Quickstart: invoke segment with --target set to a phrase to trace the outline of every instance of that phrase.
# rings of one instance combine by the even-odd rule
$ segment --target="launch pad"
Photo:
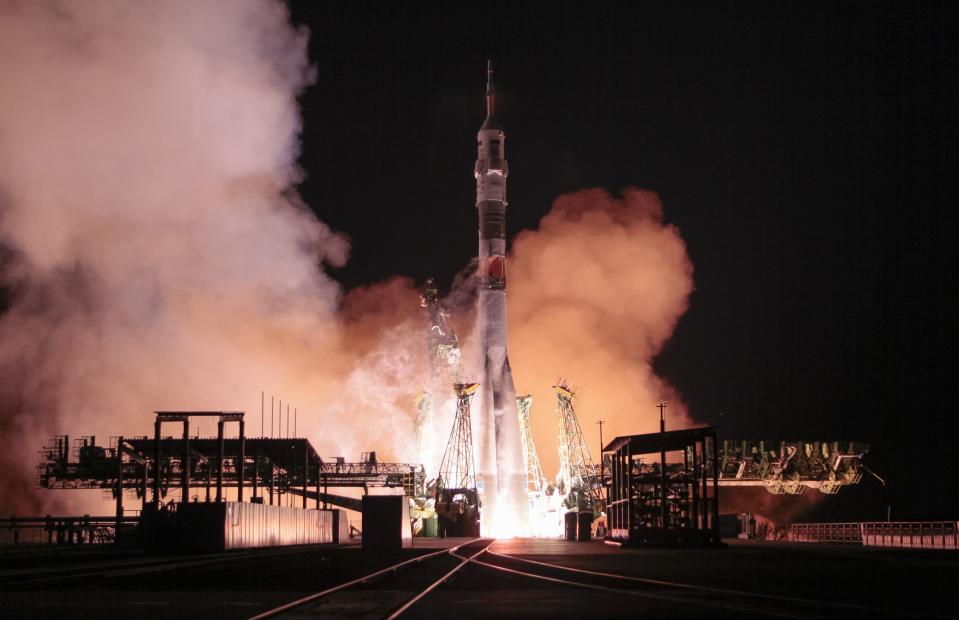
[[[563,379],[555,383],[558,469],[553,483],[544,475],[532,436],[532,396],[516,394],[507,348],[506,269],[507,164],[504,129],[496,118],[492,66],[487,64],[486,117],[478,131],[473,175],[476,185],[477,235],[475,357],[469,367],[479,375],[467,381],[462,375],[459,341],[448,321],[451,312],[431,279],[422,290],[421,304],[427,311],[429,377],[416,399],[412,463],[379,463],[373,451],[354,463],[340,457],[324,460],[306,438],[246,437],[243,411],[157,411],[153,437],[113,437],[109,446],[99,446],[93,437],[82,437],[71,446],[68,436],[56,436],[40,455],[39,486],[50,489],[100,488],[115,501],[117,539],[127,526],[124,496],[135,495],[141,502],[142,523],[159,523],[163,514],[176,512],[176,498],[183,514],[204,512],[194,504],[220,505],[235,501],[237,514],[246,512],[246,503],[318,511],[335,506],[362,512],[361,499],[333,493],[329,489],[387,487],[407,498],[423,533],[457,536],[500,535],[558,536],[567,513],[576,513],[580,539],[589,539],[591,517],[609,518],[611,540],[624,543],[672,538],[717,542],[718,494],[720,486],[762,486],[772,494],[798,494],[811,487],[829,495],[860,481],[860,459],[869,447],[853,442],[726,441],[720,448],[713,428],[701,439],[702,428],[625,437],[595,463],[575,410],[576,390]],[[216,418],[217,437],[190,436],[191,418]],[[447,430],[436,427],[440,407],[453,407],[457,408],[444,452],[439,445]],[[272,522],[272,510],[250,509],[250,522]],[[180,437],[162,436],[163,424],[183,425]],[[643,462],[640,452],[662,452],[661,462]],[[281,536],[257,534],[251,540],[290,540]],[[236,424],[237,436],[225,437],[225,427]],[[294,520],[315,518],[298,512]],[[682,453],[667,461],[666,451]]]

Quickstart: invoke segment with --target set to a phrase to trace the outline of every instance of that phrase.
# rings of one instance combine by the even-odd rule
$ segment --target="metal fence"
[[[787,540],[796,542],[857,544],[867,546],[959,550],[959,521],[936,521],[934,522],[867,522],[845,523],[804,523],[791,525],[787,535]]]
[[[14,515],[8,518],[0,518],[0,546],[27,544],[68,545],[116,543],[118,525],[116,516],[71,515],[21,516]],[[121,526],[135,527],[139,520],[139,516],[124,516]]]
[[[830,543],[844,543],[863,544],[861,523],[803,523],[791,525],[787,535],[787,540],[795,542]]]

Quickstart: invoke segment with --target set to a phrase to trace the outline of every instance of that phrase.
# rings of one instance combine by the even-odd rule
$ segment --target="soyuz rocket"
[[[526,525],[528,502],[525,489],[525,463],[523,458],[515,390],[507,353],[506,286],[506,182],[508,167],[505,157],[505,135],[494,115],[494,96],[492,63],[488,60],[486,89],[487,117],[477,133],[478,154],[474,169],[479,241],[477,275],[479,282],[477,322],[480,383],[477,421],[478,433],[477,462],[483,508],[483,534],[491,533],[490,525],[495,521],[498,529],[522,530]]]

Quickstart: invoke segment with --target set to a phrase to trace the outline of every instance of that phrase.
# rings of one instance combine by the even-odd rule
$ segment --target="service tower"
[[[478,155],[474,169],[479,229],[478,268],[479,288],[477,321],[480,377],[478,423],[478,469],[483,507],[482,516],[484,535],[524,534],[527,526],[528,504],[525,489],[526,476],[518,418],[515,390],[507,354],[506,281],[506,234],[505,230],[507,162],[505,158],[505,135],[494,115],[494,96],[492,63],[488,60],[486,92],[487,116],[478,133]]]

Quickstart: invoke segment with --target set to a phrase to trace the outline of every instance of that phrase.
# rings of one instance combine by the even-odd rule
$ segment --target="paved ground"
[[[890,611],[897,610],[918,616],[935,615],[959,618],[959,553],[952,551],[887,550],[852,546],[828,545],[759,543],[731,540],[726,549],[620,549],[598,543],[569,543],[551,540],[520,539],[496,542],[492,551],[569,567],[722,589],[754,592],[775,596],[875,607]],[[632,606],[633,614],[645,609],[644,617],[715,617],[721,608],[674,605],[655,605],[615,595],[587,593],[586,597],[596,602],[598,617],[630,617],[622,608]],[[548,616],[541,609],[568,609],[573,617],[585,615],[589,608],[575,601],[585,596],[581,592],[572,597],[573,603],[564,603],[565,596],[552,599],[544,593],[533,596],[510,595],[508,603],[501,592],[496,596],[513,617],[523,617],[525,612],[540,617]],[[803,607],[792,603],[771,601],[760,606],[764,610],[790,612]],[[718,601],[747,601],[747,597],[719,596]],[[861,617],[862,613],[850,608],[845,617]],[[840,615],[842,608],[836,608],[826,616]]]
[[[469,566],[411,610],[409,617],[475,618],[504,617],[522,618],[631,617],[653,618],[793,616],[858,617],[872,615],[864,609],[799,604],[775,599],[756,600],[726,592],[733,590],[832,603],[859,605],[923,617],[934,615],[959,618],[959,552],[887,550],[829,545],[750,543],[731,541],[726,549],[618,549],[601,544],[523,539],[496,542],[492,551],[570,567],[714,588],[716,592],[637,584],[631,594],[573,587]],[[168,618],[199,617],[205,620],[242,618],[412,556],[459,542],[417,539],[417,548],[394,557],[366,554],[355,547],[318,547],[277,554],[250,555],[206,566],[195,566],[158,573],[123,574],[108,577],[76,576],[57,582],[10,586],[12,566],[4,565],[0,584],[0,616],[7,618]],[[375,617],[356,594],[339,597],[338,604],[309,617]],[[406,576],[377,587],[381,599],[400,598],[413,586]],[[581,579],[574,574],[528,568],[558,578]],[[515,560],[502,560],[510,569],[527,570]],[[594,579],[593,584],[608,584],[610,580]]]
[[[134,618],[138,620],[195,617],[205,620],[245,618],[262,611],[415,556],[453,546],[469,539],[415,539],[414,549],[391,555],[363,553],[358,545],[324,546],[272,550],[262,553],[230,552],[198,564],[195,556],[170,556],[159,558],[124,551],[113,558],[100,552],[57,553],[19,554],[15,557],[0,556],[0,619]],[[75,574],[59,579],[24,584],[23,570],[29,579],[36,579],[38,570],[46,571],[48,577],[65,570]],[[161,571],[149,571],[141,564],[156,561],[178,565]],[[107,576],[97,574],[107,566],[117,567]]]

